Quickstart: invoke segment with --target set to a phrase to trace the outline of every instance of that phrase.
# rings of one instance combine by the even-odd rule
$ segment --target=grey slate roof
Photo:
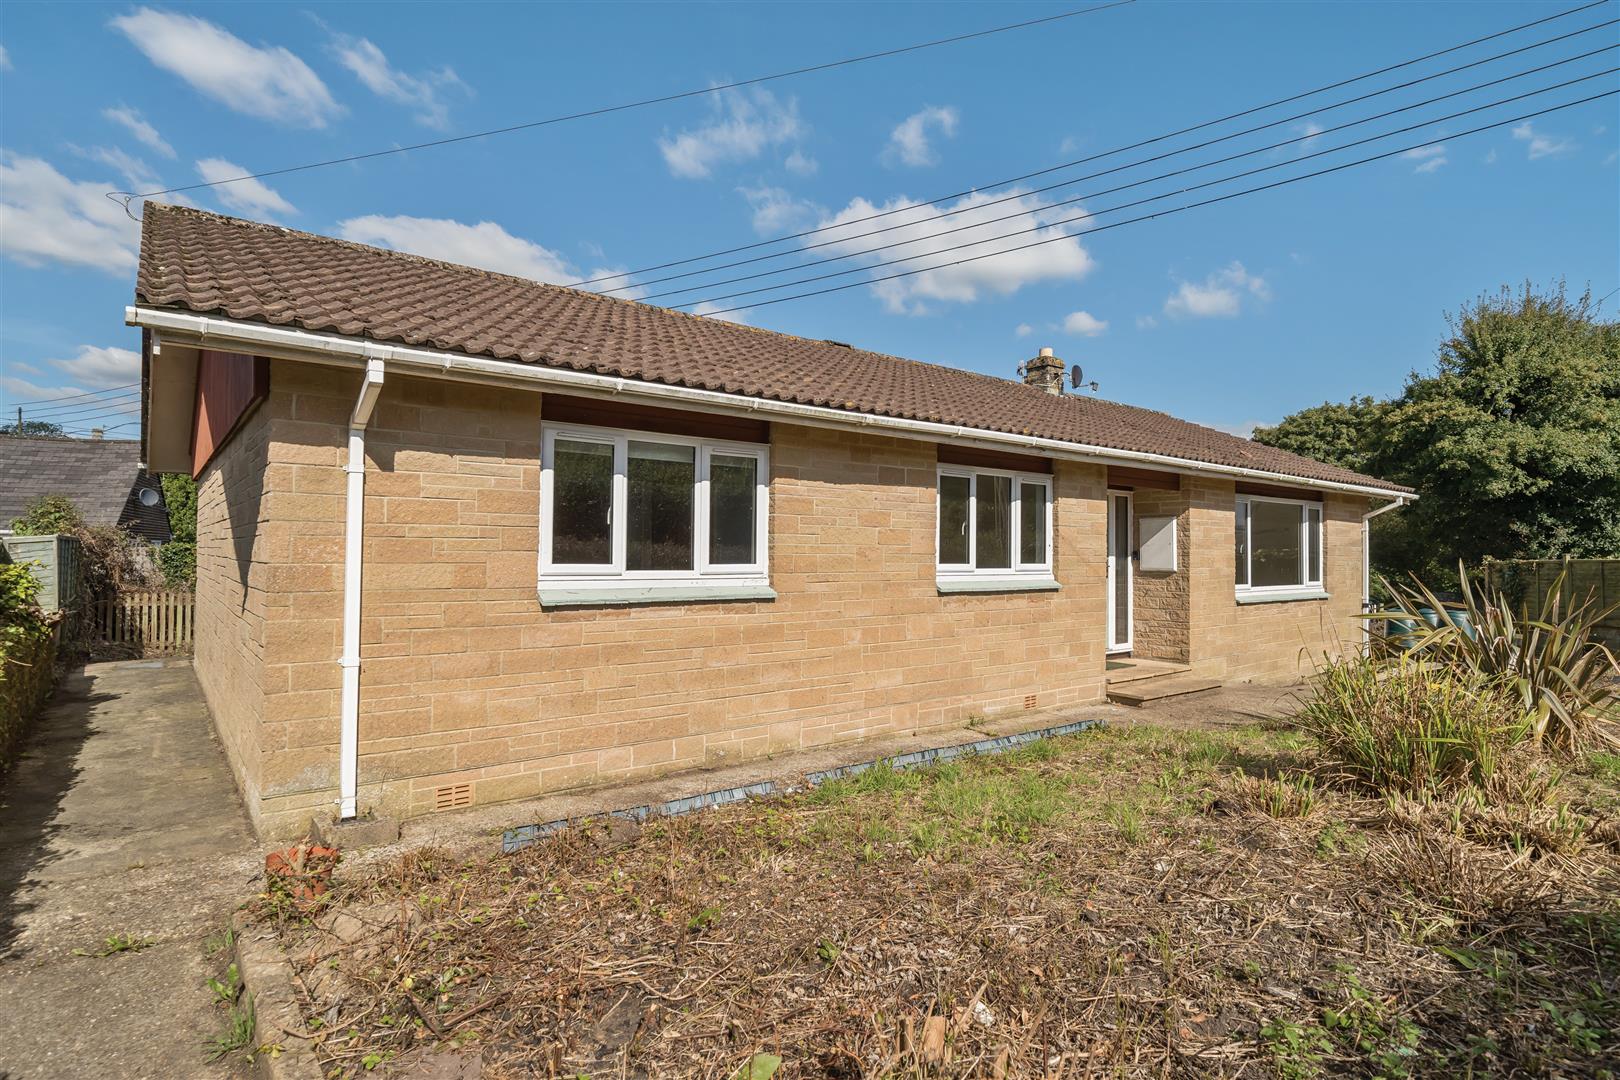
[[[151,542],[167,542],[171,537],[160,481],[140,467],[140,443],[132,440],[35,438],[0,436],[0,529],[9,530],[12,520],[22,515],[30,503],[45,495],[65,495],[79,510],[88,525],[121,525]],[[156,489],[159,498],[154,506],[145,506],[138,497],[143,488]]]

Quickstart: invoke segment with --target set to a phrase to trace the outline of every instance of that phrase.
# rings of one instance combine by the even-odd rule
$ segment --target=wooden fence
[[[1512,602],[1526,604],[1532,613],[1539,610],[1546,596],[1557,584],[1564,610],[1589,598],[1595,600],[1599,608],[1613,608],[1620,603],[1620,559],[1491,560],[1483,565],[1486,584],[1502,590]],[[1612,648],[1620,648],[1620,609],[1615,609],[1597,626],[1598,637]]]
[[[195,610],[194,594],[188,591],[167,590],[163,591],[131,591],[93,601],[95,648],[98,653],[108,652],[125,655],[162,656],[189,653],[193,645]]]

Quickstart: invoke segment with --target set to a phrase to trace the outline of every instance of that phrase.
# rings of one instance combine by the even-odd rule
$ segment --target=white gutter
[[[1393,500],[1362,515],[1361,519],[1362,541],[1362,610],[1364,614],[1370,610],[1371,604],[1370,577],[1370,523],[1372,519],[1384,513],[1405,505],[1416,498],[1416,496],[1396,496]],[[1371,634],[1370,624],[1366,620],[1362,620],[1362,639],[1364,644],[1370,640]]]
[[[1194,474],[1245,479],[1368,496],[1411,500],[1414,496],[1371,485],[1308,479],[1259,469],[1198,462],[1167,455],[1117,449],[1048,438],[842,410],[506,361],[485,359],[452,352],[393,345],[156,308],[127,307],[126,323],[164,332],[174,341],[208,347],[244,346],[263,355],[267,350],[295,359],[350,367],[372,357],[386,360],[389,366],[412,374],[531,389],[549,388],[589,396],[617,396],[650,404],[673,405],[731,414],[764,413],[815,426],[888,432],[933,441],[974,444],[994,449],[1042,453],[1059,458],[1105,464],[1128,464]]]
[[[360,678],[361,579],[363,566],[363,524],[365,469],[365,431],[382,388],[385,375],[384,360],[376,358],[367,360],[360,391],[351,416],[348,440],[344,579],[341,669],[340,744],[340,819],[347,820],[357,817],[359,684]]]

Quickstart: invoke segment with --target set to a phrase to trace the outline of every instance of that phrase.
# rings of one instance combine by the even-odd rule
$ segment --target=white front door
[[[1130,493],[1110,491],[1108,495],[1107,532],[1107,651],[1112,653],[1129,651],[1132,647],[1133,606],[1132,599],[1132,497]]]

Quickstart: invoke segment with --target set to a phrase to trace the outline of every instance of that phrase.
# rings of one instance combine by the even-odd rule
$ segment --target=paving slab
[[[241,1073],[242,1064],[206,1062],[202,1046],[222,1025],[204,980],[218,971],[224,953],[210,954],[205,940],[226,928],[234,904],[258,890],[259,854],[188,660],[95,663],[67,675],[15,766],[0,783],[0,1076],[10,1080],[52,1080],[59,1077],[225,1077]],[[112,935],[125,935],[150,945],[98,957]]]

